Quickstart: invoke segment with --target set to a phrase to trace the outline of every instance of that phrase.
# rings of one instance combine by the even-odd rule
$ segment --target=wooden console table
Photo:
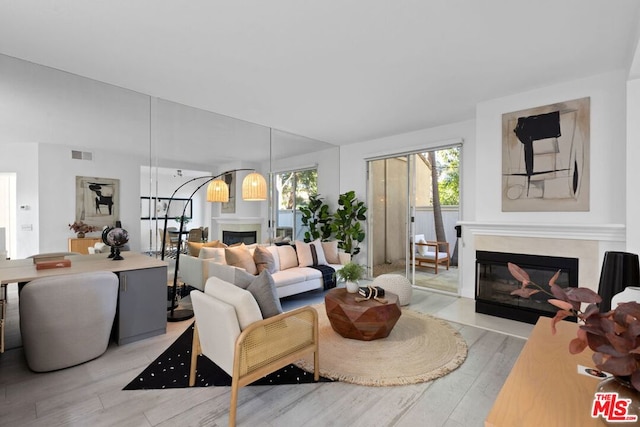
[[[95,243],[102,242],[101,238],[84,237],[86,238],[68,238],[68,250],[71,252],[76,252],[82,254],[89,254],[88,249],[90,247],[94,247]]]
[[[578,365],[590,367],[594,365],[591,359],[593,352],[588,349],[577,355],[570,355],[568,348],[570,340],[576,336],[577,324],[564,321],[558,323],[555,336],[551,331],[551,318],[540,317],[498,396],[485,422],[485,426],[509,427],[516,426],[524,427],[529,426],[604,426],[602,419],[590,417],[594,394],[600,379],[578,374]]]
[[[78,255],[66,257],[71,260],[71,267],[37,270],[33,264],[25,264],[24,260],[6,261],[0,267],[0,284],[23,283],[42,277],[97,271],[110,271],[117,274],[120,282],[117,311],[114,328],[116,342],[120,345],[165,333],[167,318],[166,310],[167,300],[167,263],[136,252],[123,252],[124,260],[116,261],[108,258],[108,254]],[[4,327],[0,332],[0,340],[4,340]],[[4,317],[0,321],[0,326],[4,326]]]

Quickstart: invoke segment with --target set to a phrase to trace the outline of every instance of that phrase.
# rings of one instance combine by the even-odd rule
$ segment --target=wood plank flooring
[[[453,326],[461,332],[469,347],[468,358],[460,368],[445,377],[428,383],[394,387],[365,387],[342,383],[321,383],[300,385],[256,386],[242,388],[239,393],[238,426],[439,426],[456,427],[481,426],[525,342],[523,338],[453,322]],[[36,374],[27,369],[21,346],[0,354],[0,426],[212,426],[227,425],[230,387],[124,391],[123,387],[169,346],[192,322],[169,323],[167,334],[119,347],[113,343],[104,355],[95,360],[72,368],[50,373]],[[442,311],[450,315],[459,299],[451,296],[415,290],[410,309],[435,314]],[[313,292],[283,300],[285,310],[322,301],[323,292]],[[10,316],[17,316],[17,296],[10,296]],[[16,345],[16,331],[12,330],[11,341]],[[13,330],[18,326],[15,317],[11,324]]]

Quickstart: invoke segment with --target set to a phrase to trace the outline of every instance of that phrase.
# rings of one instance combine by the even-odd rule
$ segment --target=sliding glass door
[[[372,160],[368,162],[369,184],[369,258],[373,276],[376,277],[381,274],[390,273],[407,274],[410,255],[408,239],[410,225],[409,214],[412,209],[411,184],[410,175],[412,158],[409,154],[401,156]]]
[[[368,160],[369,244],[369,262],[374,277],[387,273],[401,274],[409,278],[414,285],[451,293],[458,293],[457,256],[456,245],[457,237],[455,227],[459,217],[459,167],[460,145],[437,149]],[[437,263],[433,261],[437,249],[438,254]]]

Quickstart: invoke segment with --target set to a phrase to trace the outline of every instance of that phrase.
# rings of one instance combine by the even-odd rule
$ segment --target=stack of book
[[[358,290],[359,295],[365,298],[379,297],[384,297],[385,293],[384,289],[378,286],[374,287],[376,288],[368,287],[359,287],[359,292]],[[377,289],[377,293],[376,295],[376,291]]]

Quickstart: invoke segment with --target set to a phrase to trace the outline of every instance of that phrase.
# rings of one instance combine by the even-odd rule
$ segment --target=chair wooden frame
[[[165,241],[167,244],[168,248],[166,249],[167,253],[166,255],[171,255],[173,250],[177,250],[177,248],[178,238],[176,234],[172,235],[171,230],[168,229],[164,230],[162,228],[158,228],[158,233],[162,239],[163,234],[164,236]]]
[[[229,413],[229,426],[235,426],[239,389],[263,377],[300,359],[311,351],[314,356],[314,380],[319,381],[318,313],[314,308],[307,306],[252,323],[242,331],[236,340],[234,349],[231,396],[231,401]],[[189,382],[189,386],[195,386],[197,362],[198,357],[202,352],[197,324],[194,329]],[[292,334],[289,322],[294,322],[298,325],[297,332]]]
[[[446,264],[446,269],[449,270],[450,262],[449,242],[444,242],[428,241],[425,243],[415,242],[416,249],[415,254],[415,263],[416,267],[427,267],[435,269],[435,274],[438,274],[438,268],[439,264]],[[434,252],[428,252],[430,256],[427,256],[420,254],[419,247],[435,248]],[[444,248],[446,252],[441,252],[439,248]],[[447,254],[444,256],[441,254]]]
[[[187,239],[188,242],[197,242],[199,243],[203,241],[203,229],[201,228],[193,228],[189,230],[189,233]]]

